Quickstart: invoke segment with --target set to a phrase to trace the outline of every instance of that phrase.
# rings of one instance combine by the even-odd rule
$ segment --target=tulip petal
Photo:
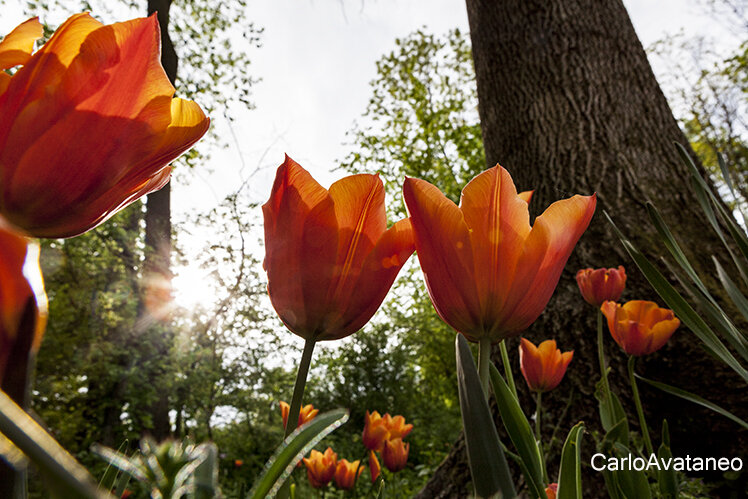
[[[543,214],[537,217],[531,231],[526,240],[522,255],[517,264],[517,271],[511,286],[511,291],[501,315],[510,319],[500,328],[507,333],[518,332],[529,326],[542,312],[557,285],[561,273],[576,243],[589,224],[596,206],[596,196],[576,196],[553,203]]]
[[[415,249],[412,227],[410,219],[405,219],[397,222],[382,234],[376,245],[369,253],[361,268],[359,276],[350,289],[348,304],[340,318],[340,323],[329,328],[329,332],[319,339],[337,339],[353,333],[363,327],[380,306],[401,268],[412,254]]]
[[[420,179],[406,178],[403,189],[404,197],[410,214],[418,256],[435,309],[442,319],[471,340],[476,341],[483,331],[475,331],[476,325],[481,325],[480,304],[475,283],[476,279],[472,248],[469,230],[462,212],[455,204],[444,196],[436,187]]]
[[[0,41],[0,71],[8,69],[18,65],[24,65],[29,59],[33,50],[34,42],[43,35],[43,27],[36,17],[24,22],[14,29]]]
[[[386,229],[386,216],[384,204],[384,189],[381,181],[377,175],[361,174],[345,177],[333,183],[329,190],[330,197],[333,201],[335,215],[339,232],[338,237],[337,258],[335,264],[335,281],[330,291],[329,302],[343,305],[351,294],[362,272],[364,261]]]
[[[335,260],[337,245],[337,226],[333,204],[326,190],[315,181],[308,172],[286,155],[285,161],[278,170],[270,199],[262,208],[264,213],[266,250],[265,267],[268,273],[269,293],[273,305],[281,319],[291,331],[305,338],[309,338],[316,334],[327,311],[325,298],[332,274],[332,264]]]
[[[509,291],[507,284],[512,282],[524,242],[530,233],[528,203],[518,196],[514,183],[507,170],[497,165],[479,175],[469,182],[463,190],[460,207],[470,230],[470,235],[474,256],[476,283],[481,301],[481,315],[488,324],[496,322],[496,315],[500,313]]]

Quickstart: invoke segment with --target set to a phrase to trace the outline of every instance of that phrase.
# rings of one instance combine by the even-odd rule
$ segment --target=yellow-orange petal
[[[8,69],[18,65],[25,64],[31,56],[35,41],[43,36],[43,27],[39,21],[37,16],[20,24],[8,34],[0,42],[0,71]]]
[[[519,193],[518,196],[522,199],[527,203],[529,204],[531,201],[532,197],[534,193],[534,190],[530,190],[528,191],[524,191]]]
[[[570,198],[555,202],[545,210],[543,214],[536,218],[532,229],[525,242],[522,255],[518,261],[517,268],[502,314],[507,320],[501,327],[504,336],[511,336],[527,328],[542,312],[554,291],[566,262],[578,240],[588,226],[594,213],[596,204],[596,195],[588,196],[576,195]]]
[[[483,331],[480,312],[480,303],[475,282],[473,252],[469,230],[462,212],[455,204],[444,196],[436,187],[425,181],[413,178],[406,178],[403,188],[404,198],[409,211],[414,233],[415,246],[433,304],[437,312],[444,321],[473,341],[477,341]]]
[[[384,188],[378,175],[361,174],[345,177],[333,183],[328,191],[332,200],[338,229],[338,245],[334,271],[336,276],[327,294],[329,301],[344,308],[361,274],[364,261],[386,229],[386,216],[384,202]]]
[[[508,171],[497,165],[480,174],[468,183],[463,190],[460,207],[470,232],[475,268],[476,284],[481,302],[481,315],[486,322],[490,324],[497,322],[497,316],[501,313],[509,291],[508,283],[513,281],[517,263],[521,255],[521,250],[530,232],[528,203],[518,195],[513,181]]]
[[[320,339],[338,339],[353,333],[363,327],[378,309],[402,267],[412,254],[415,248],[411,223],[408,218],[397,222],[382,234],[374,247],[367,256],[362,266],[357,279],[350,288],[349,294],[341,296],[338,302],[341,306],[339,322],[333,323],[326,327],[327,333],[321,336]]]

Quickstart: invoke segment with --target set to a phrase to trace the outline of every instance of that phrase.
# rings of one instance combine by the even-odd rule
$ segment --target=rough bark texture
[[[170,286],[172,276],[170,268],[171,240],[170,184],[166,184],[162,189],[147,196],[145,220],[145,242],[147,250],[144,268],[144,276],[147,288],[149,280]],[[156,13],[161,29],[161,38],[162,48],[161,61],[166,73],[172,84],[176,82],[178,66],[178,58],[168,32],[169,12],[172,0],[148,0],[148,15]],[[159,440],[166,438],[172,432],[169,417],[169,390],[159,389],[151,411],[153,427],[152,432],[153,437]],[[157,325],[153,337],[156,354],[165,358],[170,346],[168,331],[163,331],[163,326]],[[164,380],[156,371],[154,384]],[[146,315],[146,323],[152,322],[158,324],[158,320],[150,320]],[[146,308],[144,314],[150,313]]]
[[[576,194],[598,193],[597,213],[569,261],[550,304],[540,319],[524,335],[534,341],[555,338],[563,350],[575,349],[575,355],[564,383],[544,398],[544,436],[548,439],[572,390],[576,397],[558,435],[562,440],[573,423],[584,419],[590,431],[601,431],[592,385],[600,378],[596,362],[595,310],[583,303],[573,278],[577,268],[625,265],[630,277],[622,300],[651,299],[662,304],[623,249],[601,214],[604,209],[641,250],[654,259],[666,254],[646,216],[645,202],[653,202],[686,248],[690,259],[713,291],[718,289],[709,255],[724,255],[724,250],[707,224],[689,188],[688,174],[675,153],[673,141],[688,146],[659,87],[621,0],[467,0],[479,99],[479,110],[488,166],[499,162],[511,172],[519,190],[536,189],[530,209],[537,215],[553,201]],[[736,374],[707,355],[694,335],[682,327],[661,351],[637,361],[638,373],[695,392],[745,418],[746,386]],[[640,387],[655,448],[658,444],[662,418],[669,421],[674,456],[741,456],[746,448],[746,433],[728,419],[645,386]],[[462,438],[418,497],[466,497],[470,480]],[[613,388],[633,415],[625,358],[606,330],[606,354],[613,371],[610,378]],[[584,471],[585,497],[607,497],[601,476],[587,467]],[[520,378],[522,404],[528,414],[535,408]],[[594,450],[593,438],[587,435],[581,452],[586,463]],[[559,444],[548,461],[551,478],[557,474]],[[519,373],[515,339],[509,343],[515,373]],[[638,431],[635,416],[629,418],[632,429]]]

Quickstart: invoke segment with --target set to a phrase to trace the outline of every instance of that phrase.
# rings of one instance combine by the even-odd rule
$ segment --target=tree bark
[[[161,189],[148,195],[146,203],[145,228],[146,259],[144,263],[144,293],[153,293],[156,300],[170,297],[172,274],[170,269],[171,241],[170,182]],[[148,0],[148,16],[156,13],[161,30],[161,62],[172,85],[176,83],[178,67],[178,58],[168,31],[169,19],[169,12],[172,0]],[[153,427],[151,431],[153,437],[160,441],[172,434],[169,416],[169,389],[165,386],[164,371],[157,368],[153,375],[157,398],[150,409]],[[155,324],[150,330],[156,357],[166,358],[170,349],[171,337],[169,326],[162,317],[154,316],[153,309],[143,306],[140,324]],[[141,296],[141,301],[149,301],[149,296]],[[163,303],[155,305],[169,305]]]
[[[553,201],[576,194],[598,193],[597,214],[571,257],[555,293],[542,317],[524,335],[534,341],[555,338],[562,350],[575,349],[574,359],[561,386],[544,397],[544,437],[548,439],[572,390],[576,395],[568,416],[561,423],[561,440],[576,421],[585,420],[588,430],[601,432],[593,384],[600,379],[596,361],[595,310],[582,300],[573,278],[578,268],[626,265],[629,279],[622,300],[649,299],[664,305],[641,275],[601,215],[605,209],[636,246],[654,260],[667,253],[646,216],[645,202],[653,202],[683,245],[691,262],[720,301],[724,301],[709,257],[726,253],[709,227],[690,188],[689,175],[676,154],[673,141],[690,148],[661,91],[621,0],[467,0],[479,100],[479,110],[488,167],[500,162],[512,175],[519,190],[536,189],[530,208],[537,216]],[[746,386],[738,376],[708,355],[694,335],[682,327],[662,350],[639,360],[639,374],[690,390],[745,418]],[[746,433],[732,422],[705,409],[641,385],[650,430],[657,447],[662,419],[668,419],[674,456],[740,456],[746,447]],[[463,443],[461,438],[418,497],[464,497],[470,480]],[[613,389],[633,415],[624,355],[605,330],[605,354],[612,369],[610,379]],[[585,497],[607,497],[601,475],[583,466]],[[559,450],[558,444],[548,458],[551,481],[556,481]],[[535,408],[520,377],[521,401],[527,415]],[[582,460],[587,463],[594,450],[594,440],[587,434],[582,449]],[[515,374],[519,372],[517,354],[511,356]],[[628,418],[632,429],[639,430],[635,417]],[[516,352],[517,340],[509,342],[510,352]]]

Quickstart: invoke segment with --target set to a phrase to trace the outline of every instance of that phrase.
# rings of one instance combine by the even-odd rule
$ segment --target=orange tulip
[[[392,472],[398,472],[406,467],[409,451],[409,443],[404,443],[401,438],[396,438],[394,439],[385,441],[384,447],[382,453],[383,462],[388,469]]]
[[[190,147],[208,130],[209,122],[198,105],[190,101],[172,98],[174,90],[160,64],[160,30],[155,16],[105,26],[86,14],[77,14],[68,19],[42,48],[31,56],[33,43],[43,32],[36,18],[22,23],[0,43],[0,212],[13,224],[38,237],[70,237],[92,229],[132,202],[166,184],[170,175],[169,163]],[[23,64],[12,76],[2,71]]]
[[[381,470],[381,466],[378,460],[374,451],[370,450],[369,453],[369,467],[372,484],[376,481],[380,474]]]
[[[599,307],[606,301],[617,301],[620,297],[625,287],[626,279],[625,269],[620,265],[617,269],[613,268],[585,269],[579,270],[576,275],[576,280],[581,293],[586,302],[594,306]]]
[[[681,322],[674,315],[672,310],[659,308],[655,302],[636,300],[626,302],[623,306],[612,301],[607,301],[601,306],[601,310],[607,319],[609,329],[614,339],[627,354],[637,356],[649,354],[659,349],[664,345],[679,326]]]
[[[319,185],[306,170],[286,156],[284,163],[279,167],[269,200],[263,207],[265,230],[266,257],[264,265],[268,275],[268,291],[274,308],[288,329],[307,340],[334,340],[350,335],[364,326],[379,307],[400,269],[415,249],[409,220],[401,220],[387,230],[383,186],[378,176],[365,174],[349,176],[334,183],[328,191]]]
[[[363,471],[363,467],[359,467],[360,459],[353,462],[348,462],[345,458],[337,462],[337,467],[335,471],[335,481],[338,488],[345,490],[350,490],[354,488],[357,479]]]
[[[365,447],[373,451],[381,452],[384,444],[384,441],[390,438],[390,434],[387,422],[376,410],[372,414],[367,410],[365,417],[365,424],[362,436],[362,441]]]
[[[389,439],[404,438],[413,430],[413,424],[405,424],[405,419],[403,416],[399,415],[392,417],[387,413],[383,418],[385,426],[386,426],[389,432]]]
[[[313,488],[323,488],[329,483],[336,474],[337,464],[338,466],[337,455],[329,446],[324,453],[314,450],[311,451],[309,458],[304,458],[303,461],[307,469],[307,476],[310,483]]]
[[[29,356],[38,351],[46,322],[47,310],[47,300],[43,288],[41,271],[39,265],[39,247],[27,238],[13,231],[4,220],[0,217],[0,386],[21,404],[25,393]]]
[[[558,485],[557,483],[553,483],[548,485],[545,490],[546,496],[547,494],[547,499],[556,499],[557,495]]]
[[[562,353],[556,346],[555,340],[545,340],[537,347],[527,339],[521,337],[521,342],[519,347],[521,371],[531,391],[544,392],[554,389],[561,381],[573,356],[573,351]]]
[[[434,186],[423,180],[407,178],[404,185],[404,196],[411,218],[417,252],[433,304],[441,318],[473,342],[488,338],[494,343],[518,334],[535,321],[545,307],[555,288],[563,268],[575,244],[590,222],[596,205],[596,196],[577,196],[553,203],[530,227],[528,204],[517,192],[510,175],[504,168],[497,165],[472,179],[464,189],[459,208]]]
[[[319,412],[319,410],[314,408],[313,404],[309,404],[302,407],[300,410],[297,427],[302,425],[314,419]],[[281,400],[279,403],[280,406],[284,429],[287,425],[288,418],[289,416],[290,408],[289,404]]]

